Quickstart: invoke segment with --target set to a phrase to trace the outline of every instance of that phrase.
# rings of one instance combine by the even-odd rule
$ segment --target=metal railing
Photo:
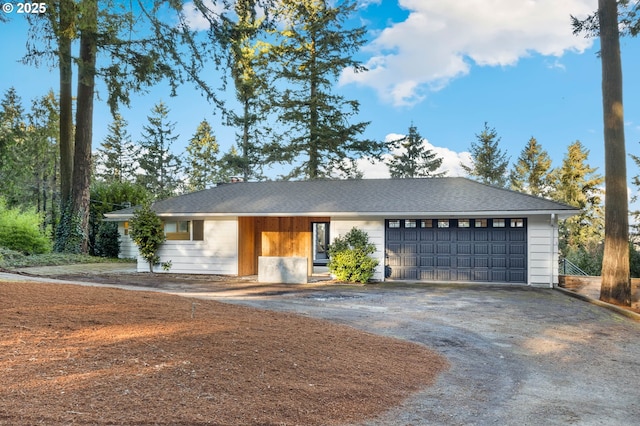
[[[588,274],[576,265],[567,259],[561,258],[559,264],[559,273],[562,275],[577,275],[588,276]]]

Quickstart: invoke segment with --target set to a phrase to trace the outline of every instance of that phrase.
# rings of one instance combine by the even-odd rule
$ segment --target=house
[[[309,276],[314,268],[327,263],[327,246],[334,237],[345,234],[354,227],[364,230],[377,248],[374,255],[380,262],[373,279],[450,282],[516,283],[537,286],[553,286],[558,280],[558,221],[580,212],[571,206],[458,177],[443,178],[243,182],[219,185],[213,188],[156,202],[152,208],[163,220],[167,240],[160,249],[161,262],[171,261],[171,272],[181,273],[249,275],[257,274],[259,256],[306,257]],[[138,253],[128,235],[128,221],[134,213],[134,207],[106,214],[107,220],[119,222],[123,254],[130,256]],[[145,271],[149,266],[138,256],[138,271]]]

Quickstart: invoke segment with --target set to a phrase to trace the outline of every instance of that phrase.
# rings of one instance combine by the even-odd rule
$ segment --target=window
[[[124,235],[129,235],[129,223],[130,222],[126,221],[123,223],[124,231]]]
[[[475,227],[478,228],[486,228],[488,223],[487,219],[475,219],[474,222]]]
[[[449,228],[449,220],[447,219],[439,219],[438,222],[438,228]]]
[[[494,228],[504,228],[505,226],[505,219],[493,219],[492,223]]]
[[[468,219],[459,219],[458,222],[458,227],[461,228],[469,228],[470,226],[470,220]]]
[[[391,228],[400,228],[400,220],[389,220],[388,223],[388,227]]]
[[[511,219],[511,224],[509,225],[513,228],[520,228],[524,227],[524,219]]]
[[[192,220],[193,229],[193,233],[192,240],[197,241],[203,241],[204,239],[204,220],[194,220],[193,222]]]
[[[433,226],[433,220],[431,219],[422,219],[420,225],[421,223],[421,228],[432,228]]]
[[[417,224],[417,221],[415,220],[409,220],[409,219],[404,221],[405,223],[405,228],[416,228]]]
[[[190,221],[165,221],[164,224],[164,230],[167,240],[191,240],[190,229]]]

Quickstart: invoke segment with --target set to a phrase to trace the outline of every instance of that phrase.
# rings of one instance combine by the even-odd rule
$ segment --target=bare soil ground
[[[22,425],[51,424],[224,425],[335,425],[355,423],[376,417],[418,390],[433,384],[438,374],[449,366],[446,360],[420,345],[366,333],[348,327],[295,315],[148,292],[135,292],[115,289],[29,282],[0,282],[0,424]]]

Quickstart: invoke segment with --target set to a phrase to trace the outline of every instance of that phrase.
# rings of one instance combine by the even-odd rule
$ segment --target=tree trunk
[[[600,301],[630,306],[631,298],[629,255],[628,206],[627,195],[626,162],[623,113],[622,74],[618,27],[617,0],[599,0],[599,12],[601,51],[605,157],[605,241]]]
[[[83,235],[81,249],[81,253],[88,253],[89,215],[90,182],[91,176],[91,158],[95,73],[97,42],[97,0],[86,0],[84,6],[80,39],[80,56],[78,68],[78,80],[76,122],[72,195],[72,214],[80,217],[81,228]]]
[[[60,111],[59,120],[60,139],[59,143],[60,157],[60,196],[62,211],[66,208],[71,199],[74,148],[73,127],[72,90],[72,65],[71,48],[73,33],[72,29],[75,10],[75,6],[72,0],[61,0],[59,7],[59,49],[58,54],[59,62],[60,96],[59,107]]]

